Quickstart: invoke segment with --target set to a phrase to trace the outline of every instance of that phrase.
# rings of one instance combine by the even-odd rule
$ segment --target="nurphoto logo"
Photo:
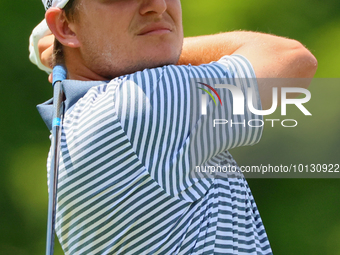
[[[255,92],[253,87],[248,87],[244,96],[242,89],[234,85],[226,84],[215,84],[215,89],[226,89],[231,94],[233,111],[232,112],[233,115],[245,115],[245,105],[251,113],[262,116],[271,114],[276,111],[278,104],[278,88],[274,87],[272,89],[272,105],[270,109],[257,109],[254,107],[253,98]],[[311,98],[311,94],[310,91],[304,88],[294,87],[280,87],[281,97],[281,116],[287,116],[287,105],[295,105],[304,115],[309,116],[313,115],[302,104],[309,102]],[[208,89],[197,87],[208,94],[201,95],[201,115],[207,115],[208,101],[207,95],[211,98],[217,107],[217,103],[213,95]],[[264,122],[261,117],[260,119],[253,119],[248,121],[248,127],[260,127],[264,125]],[[280,122],[283,127],[294,127],[299,123],[293,119],[286,119]],[[223,103],[219,94],[212,86],[201,82],[197,82],[200,84],[211,90],[216,96],[220,103],[220,106],[223,107]],[[214,128],[217,125],[223,125],[228,124],[233,125],[232,120],[222,119],[214,119]],[[304,94],[305,98],[287,98],[288,93],[297,93]],[[281,121],[277,119],[266,119],[266,121],[270,121],[274,128],[274,121]],[[294,122],[294,125],[284,125],[288,122]],[[236,124],[241,124],[246,125],[246,122]],[[259,125],[253,125],[256,121]]]

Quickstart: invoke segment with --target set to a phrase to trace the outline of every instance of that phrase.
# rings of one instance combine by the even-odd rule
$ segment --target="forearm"
[[[178,64],[183,65],[191,64],[194,65],[198,65],[206,63],[219,60],[223,56],[232,54],[241,47],[245,45],[245,44],[249,44],[259,36],[259,33],[252,32],[238,31],[233,32],[229,32],[212,35],[208,35],[193,37],[188,37],[184,39],[183,47],[181,55]]]
[[[313,77],[317,66],[317,62],[313,55],[298,41],[278,36],[258,32],[238,31],[218,34],[185,38],[182,52],[178,64],[188,65],[186,64],[198,65],[218,60],[224,56],[234,54],[239,54],[244,56],[252,63],[258,78],[264,78],[268,77],[275,78],[297,78]]]

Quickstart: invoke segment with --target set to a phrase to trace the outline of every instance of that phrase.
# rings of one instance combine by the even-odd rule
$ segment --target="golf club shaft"
[[[60,146],[61,120],[63,95],[62,80],[66,78],[66,70],[61,66],[56,66],[53,70],[53,109],[54,107],[52,126],[52,142],[51,149],[52,147],[51,163],[49,181],[49,196],[48,213],[47,234],[46,251],[46,255],[53,255],[54,251],[55,228],[56,212],[57,195],[58,177]]]

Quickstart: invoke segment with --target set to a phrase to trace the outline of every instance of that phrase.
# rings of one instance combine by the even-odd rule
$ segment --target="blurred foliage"
[[[335,0],[288,0],[284,1],[262,0],[242,1],[228,0],[188,0],[182,1],[185,36],[191,36],[237,30],[248,30],[265,32],[296,39],[305,44],[318,59],[319,67],[316,76],[324,78],[324,82],[319,82],[311,86],[312,99],[307,108],[314,116],[305,118],[298,110],[290,110],[288,118],[299,119],[299,126],[293,129],[265,126],[262,142],[255,146],[235,149],[231,151],[240,165],[310,163],[339,163],[340,125],[340,112],[338,96],[340,90],[339,81],[325,78],[339,78],[340,40],[340,2]],[[51,97],[52,93],[46,74],[30,63],[28,59],[28,38],[33,28],[45,14],[40,0],[21,1],[19,5],[17,1],[0,1],[2,13],[0,25],[1,36],[0,45],[1,52],[0,73],[4,78],[1,83],[0,103],[1,115],[0,128],[1,132],[0,141],[1,156],[0,161],[0,254],[13,255],[44,254],[47,214],[46,158],[49,146],[48,131],[35,109],[35,105]],[[340,201],[340,190],[339,179],[248,179],[249,183],[261,214],[273,249],[274,254],[340,254]],[[55,255],[63,254],[57,244]],[[282,118],[279,114],[275,113],[273,118]]]

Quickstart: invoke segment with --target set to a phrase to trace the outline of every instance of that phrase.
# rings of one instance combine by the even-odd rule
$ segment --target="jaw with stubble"
[[[97,50],[95,44],[91,44],[93,45],[85,50],[77,49],[69,49],[69,51],[65,51],[65,60],[70,79],[85,80],[110,80],[116,77],[148,69],[160,67],[168,65],[175,65],[178,61],[181,53],[182,47],[178,47],[170,54],[165,54],[160,49],[157,55],[156,53],[150,54],[134,54],[134,52],[127,54],[114,47],[113,45],[107,44],[105,49],[100,52]],[[135,49],[141,51],[144,49]]]

